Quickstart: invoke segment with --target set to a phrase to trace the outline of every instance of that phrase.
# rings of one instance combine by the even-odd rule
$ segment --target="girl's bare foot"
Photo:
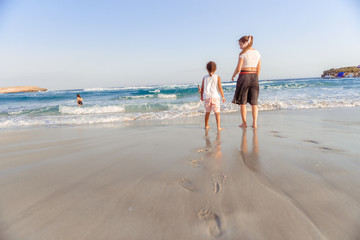
[[[205,129],[209,129],[211,127],[209,126],[205,126]]]
[[[216,130],[221,131],[225,128],[219,128]]]
[[[247,128],[247,124],[245,123],[242,124],[238,126],[242,128]]]
[[[252,127],[253,128],[257,128],[257,124],[253,124]]]

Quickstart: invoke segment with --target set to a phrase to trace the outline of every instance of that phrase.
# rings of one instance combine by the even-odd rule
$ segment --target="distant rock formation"
[[[343,72],[345,73],[344,76],[348,76],[359,77],[360,75],[360,68],[356,66],[352,66],[350,67],[345,67],[334,69],[333,67],[332,69],[323,71],[323,73],[321,76],[322,78],[327,77],[335,77],[339,74],[337,73]]]
[[[43,88],[41,88],[33,86],[18,86],[16,87],[10,87],[0,88],[0,93],[10,93],[27,92],[34,92],[43,91],[47,91],[47,89]]]

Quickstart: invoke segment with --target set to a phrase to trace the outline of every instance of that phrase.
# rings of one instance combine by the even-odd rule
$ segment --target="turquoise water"
[[[162,85],[127,87],[109,88],[99,88],[64,90],[57,90],[44,92],[26,93],[0,94],[0,129],[4,129],[24,127],[110,123],[148,119],[169,119],[196,116],[204,114],[203,102],[200,102],[197,84],[177,84],[175,85]],[[305,79],[288,79],[260,81],[259,111],[269,110],[317,108],[346,107],[355,107],[360,106],[360,78],[328,79],[309,78]],[[221,112],[234,112],[239,110],[238,106],[231,103],[235,88],[236,82],[223,82],[223,86],[226,102],[221,105]],[[80,107],[76,105],[76,96],[78,92],[84,100],[84,105]]]

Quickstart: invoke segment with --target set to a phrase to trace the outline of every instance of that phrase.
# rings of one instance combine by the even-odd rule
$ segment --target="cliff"
[[[33,86],[18,86],[16,87],[10,87],[0,88],[0,93],[10,93],[27,92],[34,92],[43,91],[47,91],[47,89],[43,88],[41,88]]]
[[[334,69],[334,68],[327,70],[323,71],[323,74],[321,76],[323,79],[325,76],[329,76],[336,77],[339,72],[345,72],[345,75],[351,75],[351,74],[355,77],[360,76],[360,68],[359,68],[356,66],[353,66],[349,67],[345,67]]]

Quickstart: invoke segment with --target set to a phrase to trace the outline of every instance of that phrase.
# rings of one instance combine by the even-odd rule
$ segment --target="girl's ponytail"
[[[244,36],[239,39],[240,42],[244,43],[242,53],[241,51],[240,55],[245,53],[252,47],[253,43],[253,36],[249,35],[250,36]]]

